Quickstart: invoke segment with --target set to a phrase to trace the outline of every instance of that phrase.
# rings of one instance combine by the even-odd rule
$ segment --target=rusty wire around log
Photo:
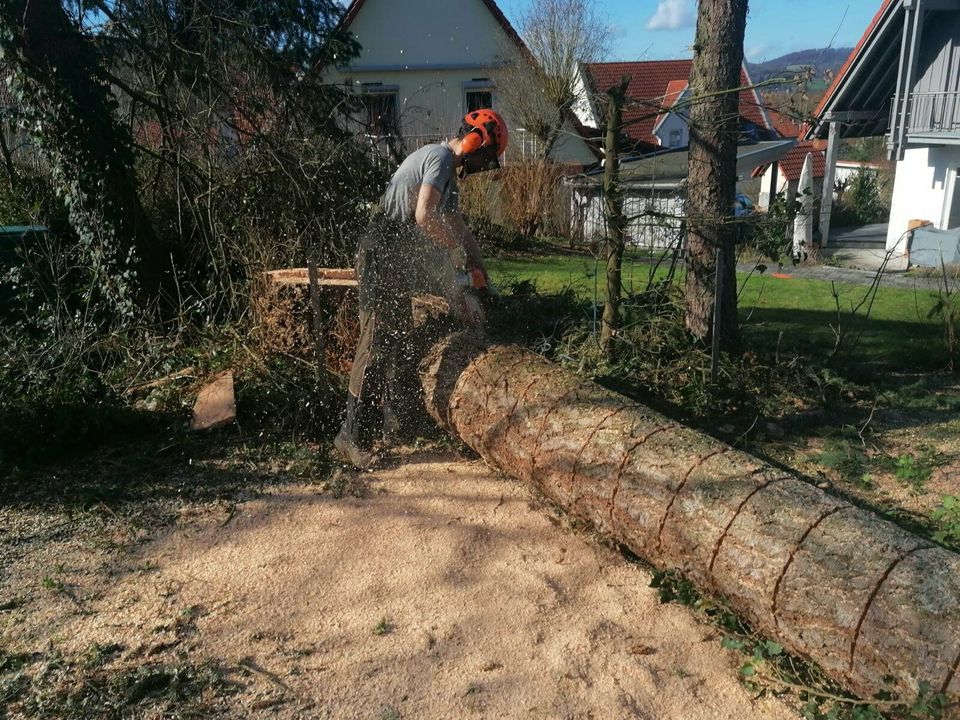
[[[893,689],[910,697],[925,681],[957,700],[960,694],[960,557],[761,461],[561,369],[540,356],[513,346],[488,347],[478,335],[453,335],[436,346],[420,367],[430,415],[505,473],[533,485],[566,510],[585,519],[657,567],[679,569],[705,591],[724,597],[733,609],[794,653],[816,661],[828,674],[865,697]]]

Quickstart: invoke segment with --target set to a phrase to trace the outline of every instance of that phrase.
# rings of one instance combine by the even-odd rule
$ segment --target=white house
[[[686,106],[685,101],[689,96],[688,82],[693,63],[691,59],[675,60],[590,63],[580,65],[580,83],[585,89],[583,101],[573,107],[584,126],[595,128],[600,127],[603,110],[594,103],[609,88],[618,83],[622,76],[630,76],[626,97],[632,102],[623,112],[624,133],[633,144],[633,150],[640,154],[671,148],[687,147],[689,140]],[[741,70],[741,84],[744,88],[738,92],[740,127],[743,137],[755,140],[767,140],[777,137],[760,97],[753,85],[744,66]]]
[[[624,133],[629,144],[621,164],[621,184],[624,191],[624,211],[628,219],[626,238],[632,244],[654,248],[672,247],[679,242],[685,202],[689,139],[687,105],[692,59],[655,61],[596,63],[580,65],[580,72],[585,100],[574,107],[582,123],[590,127],[600,127],[602,113],[592,100],[620,81],[621,76],[630,76],[626,94],[631,104],[623,111]],[[738,146],[737,172],[742,182],[749,181],[754,167],[775,163],[795,144],[795,140],[779,138],[744,67],[742,68],[739,96],[739,122],[742,139]],[[602,191],[602,170],[594,170],[566,180],[571,189],[571,214],[575,234],[587,242],[602,238],[606,232]]]
[[[887,249],[905,248],[911,221],[928,221],[941,231],[960,227],[960,30],[960,0],[885,0],[815,111],[816,120],[806,137],[828,137],[827,164],[821,216],[821,237],[828,238],[833,181],[839,139],[886,135],[890,157],[897,163],[886,242]]]
[[[530,55],[516,31],[493,0],[352,0],[340,27],[350,30],[362,46],[361,54],[348,65],[330,73],[327,80],[347,84],[362,102],[355,118],[359,130],[374,138],[390,137],[401,140],[406,150],[455,135],[466,112],[481,107],[492,107],[503,114],[511,133],[507,161],[531,151],[534,138],[518,127],[498,93],[495,79],[497,69],[508,63],[530,62]],[[599,159],[579,131],[574,117],[551,153],[554,160],[580,165],[591,165]]]
[[[881,166],[877,163],[863,161],[847,160],[837,160],[835,166],[835,184],[841,182],[849,184],[857,174],[864,173],[874,176],[881,171]],[[836,191],[834,195],[836,199]]]

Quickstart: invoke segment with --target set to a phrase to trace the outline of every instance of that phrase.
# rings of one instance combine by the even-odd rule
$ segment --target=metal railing
[[[915,134],[928,134],[949,133],[960,134],[960,92],[915,92],[910,94],[908,101],[907,132]]]

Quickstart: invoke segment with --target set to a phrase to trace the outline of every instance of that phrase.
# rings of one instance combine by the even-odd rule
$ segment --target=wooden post
[[[319,276],[315,259],[311,257],[308,261],[308,273],[313,335],[316,366],[318,374],[325,365],[325,346],[322,317],[322,305],[319,288]]]
[[[607,92],[608,103],[605,148],[605,169],[603,185],[606,226],[607,231],[605,245],[607,261],[606,275],[607,283],[607,293],[602,320],[600,341],[604,352],[610,354],[611,340],[619,328],[619,307],[622,290],[622,261],[624,250],[624,233],[626,222],[623,212],[623,198],[619,174],[619,143],[622,121],[622,110],[630,77],[622,76],[618,85],[610,88]]]
[[[825,163],[819,221],[820,237],[820,245],[822,249],[828,245],[833,196],[833,188],[835,180],[835,172],[839,146],[838,139],[838,122],[830,121]]]

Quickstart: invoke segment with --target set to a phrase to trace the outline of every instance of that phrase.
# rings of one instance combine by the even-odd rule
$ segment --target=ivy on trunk
[[[721,345],[728,347],[736,342],[737,334],[734,228],[732,208],[735,194],[737,145],[739,127],[738,96],[748,0],[700,0],[690,84],[691,95],[687,217],[687,241],[685,295],[685,324],[697,338],[708,340],[714,330],[714,299],[719,297],[718,317],[715,326]]]

